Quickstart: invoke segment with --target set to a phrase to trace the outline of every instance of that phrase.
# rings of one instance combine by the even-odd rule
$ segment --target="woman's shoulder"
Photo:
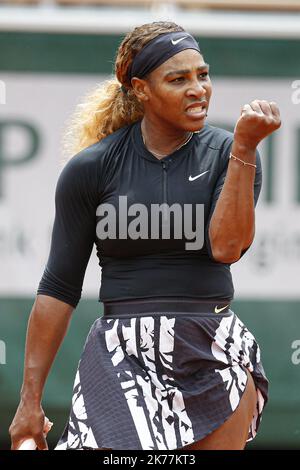
[[[130,124],[119,129],[87,148],[87,152],[97,153],[100,156],[107,152],[112,151],[110,150],[123,143],[126,139],[131,130],[131,129],[134,124]]]
[[[131,129],[132,125],[128,125],[130,126],[123,127],[112,133],[107,136],[99,141],[92,144],[81,151],[73,157],[77,160],[90,161],[95,161],[102,159],[107,153],[111,153],[116,147],[123,143]]]
[[[127,126],[120,129],[99,141],[85,148],[73,156],[64,164],[59,178],[58,185],[64,188],[71,187],[83,188],[82,187],[98,190],[103,185],[103,181],[111,166],[111,162],[115,157],[118,152],[118,147],[123,149],[125,140],[130,130],[131,126]]]
[[[132,126],[132,125],[121,128],[99,141],[94,143],[80,151],[69,159],[63,167],[68,169],[68,171],[95,171],[95,169],[103,166],[110,158],[114,156],[117,148],[123,145]]]

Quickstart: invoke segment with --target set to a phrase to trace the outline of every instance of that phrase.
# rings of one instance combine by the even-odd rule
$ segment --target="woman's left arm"
[[[209,227],[209,236],[212,254],[216,261],[224,263],[234,263],[239,259],[243,251],[249,247],[253,241],[255,230],[254,192],[255,166],[245,165],[238,160],[230,159],[224,184],[212,216]],[[256,161],[256,148],[260,141],[280,127],[281,124],[279,110],[275,102],[255,100],[250,105],[246,104],[243,108],[234,130],[234,139],[231,150],[232,154],[247,163],[255,165]]]

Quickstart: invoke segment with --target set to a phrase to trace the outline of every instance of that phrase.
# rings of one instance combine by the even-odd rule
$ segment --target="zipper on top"
[[[167,204],[167,166],[166,162],[162,161],[161,164],[162,164],[163,174],[163,203]],[[168,217],[168,211],[167,207],[164,206],[163,211],[163,223],[165,223],[169,222]]]

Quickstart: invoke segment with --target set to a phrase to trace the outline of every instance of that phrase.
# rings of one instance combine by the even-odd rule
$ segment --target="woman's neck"
[[[162,128],[161,125],[154,125],[150,120],[143,118],[141,125],[141,130],[144,143],[146,147],[155,157],[159,159],[164,157],[172,153],[178,149],[186,143],[191,138],[192,132],[181,130],[175,129],[171,130]]]

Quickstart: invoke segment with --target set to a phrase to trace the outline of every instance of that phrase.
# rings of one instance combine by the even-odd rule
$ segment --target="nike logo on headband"
[[[173,45],[175,45],[179,43],[181,41],[187,38],[188,37],[183,37],[177,40],[173,40],[173,38],[171,41]]]

